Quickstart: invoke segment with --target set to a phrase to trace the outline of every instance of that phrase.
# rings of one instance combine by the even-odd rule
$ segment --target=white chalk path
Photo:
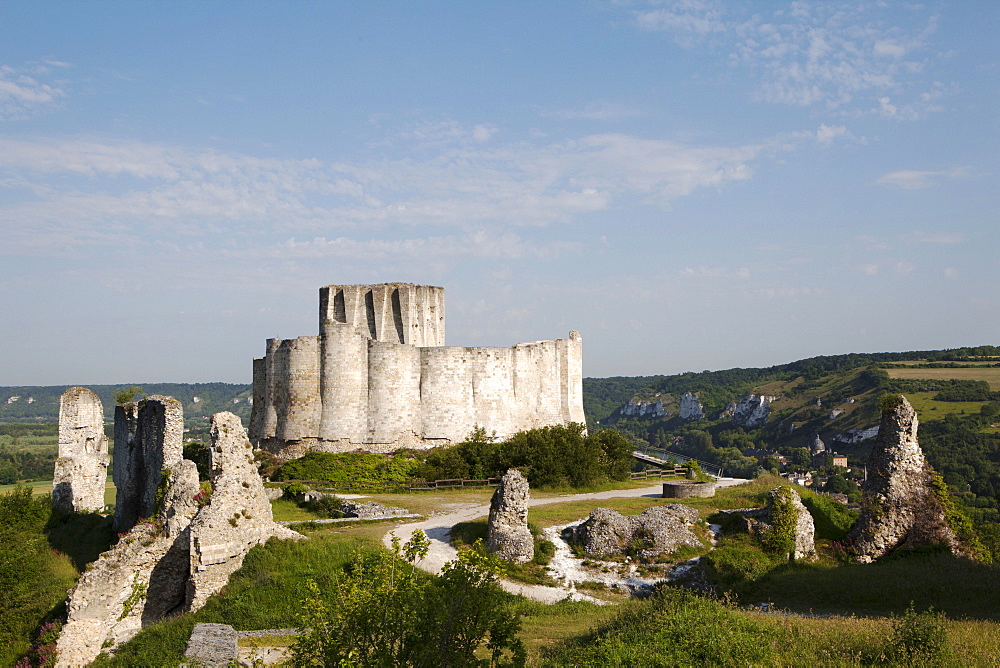
[[[383,542],[386,547],[391,547],[391,538],[394,533],[404,544],[417,529],[422,530],[431,541],[427,556],[417,563],[418,567],[433,574],[439,574],[445,563],[457,558],[457,550],[449,544],[450,529],[456,524],[473,520],[489,514],[489,504],[465,504],[462,508],[421,521],[400,525],[385,535]],[[610,490],[602,492],[560,495],[556,497],[538,498],[529,500],[529,507],[582,500],[599,500],[615,498],[640,497],[662,498],[662,483],[651,486],[632,489]],[[501,579],[501,584],[506,591],[545,603],[554,603],[568,597],[602,603],[600,600],[578,593],[573,588],[523,584]],[[721,478],[716,481],[718,487],[727,487],[745,483],[747,479],[733,478]]]

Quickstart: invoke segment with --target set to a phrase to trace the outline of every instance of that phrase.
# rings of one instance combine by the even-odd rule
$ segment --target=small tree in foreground
[[[332,596],[325,597],[316,583],[310,580],[300,619],[304,631],[293,646],[292,665],[299,666],[477,666],[524,665],[526,651],[517,635],[521,623],[508,595],[500,588],[496,573],[500,566],[493,558],[468,549],[446,565],[437,580],[418,571],[413,564],[426,555],[430,542],[419,530],[404,546],[394,537],[392,552],[378,550],[356,555],[343,579],[335,585]],[[474,653],[485,644],[489,659],[479,660]]]

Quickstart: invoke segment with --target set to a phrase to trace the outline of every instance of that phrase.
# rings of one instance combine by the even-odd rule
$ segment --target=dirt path
[[[423,521],[399,525],[382,539],[386,547],[390,547],[392,534],[397,535],[404,544],[416,529],[422,530],[431,541],[427,557],[417,564],[421,569],[439,575],[444,564],[456,558],[458,551],[449,544],[449,532],[454,525],[488,515],[489,504],[468,504],[463,508],[434,516]],[[658,483],[653,486],[591,493],[571,494],[529,500],[529,507],[582,500],[598,500],[616,498],[639,497],[662,498],[662,484]],[[522,584],[501,579],[502,586],[509,592],[522,595],[541,602],[554,603],[567,597],[602,602],[569,588]],[[718,487],[727,487],[744,483],[746,479],[722,478],[717,481]]]

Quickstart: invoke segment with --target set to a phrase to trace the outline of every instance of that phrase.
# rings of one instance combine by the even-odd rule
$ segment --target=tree
[[[500,588],[496,573],[500,566],[495,557],[478,554],[476,550],[463,551],[457,559],[445,565],[440,578],[433,579],[418,571],[413,564],[426,555],[431,542],[418,530],[404,546],[394,536],[392,552],[376,550],[355,556],[345,577],[336,584],[329,602],[314,581],[307,582],[308,593],[299,619],[304,630],[291,649],[293,666],[448,666],[481,665],[474,653],[485,644],[490,653],[489,665],[524,665],[525,650],[517,635],[521,623],[509,596]]]
[[[137,386],[130,386],[130,388],[118,390],[113,393],[113,398],[117,406],[118,405],[123,406],[127,403],[134,401],[136,397],[142,394],[144,388]]]

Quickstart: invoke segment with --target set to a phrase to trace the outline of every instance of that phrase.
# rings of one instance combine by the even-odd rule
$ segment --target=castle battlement
[[[502,438],[526,429],[585,421],[582,404],[582,337],[575,330],[565,339],[517,344],[511,348],[445,346],[444,288],[402,283],[327,286],[320,289],[320,335],[285,340],[268,339],[266,355],[253,361],[253,409],[249,433],[253,443],[285,458],[297,457],[311,450],[346,451],[361,448],[379,453],[407,447],[426,448],[460,442],[478,425]]]

